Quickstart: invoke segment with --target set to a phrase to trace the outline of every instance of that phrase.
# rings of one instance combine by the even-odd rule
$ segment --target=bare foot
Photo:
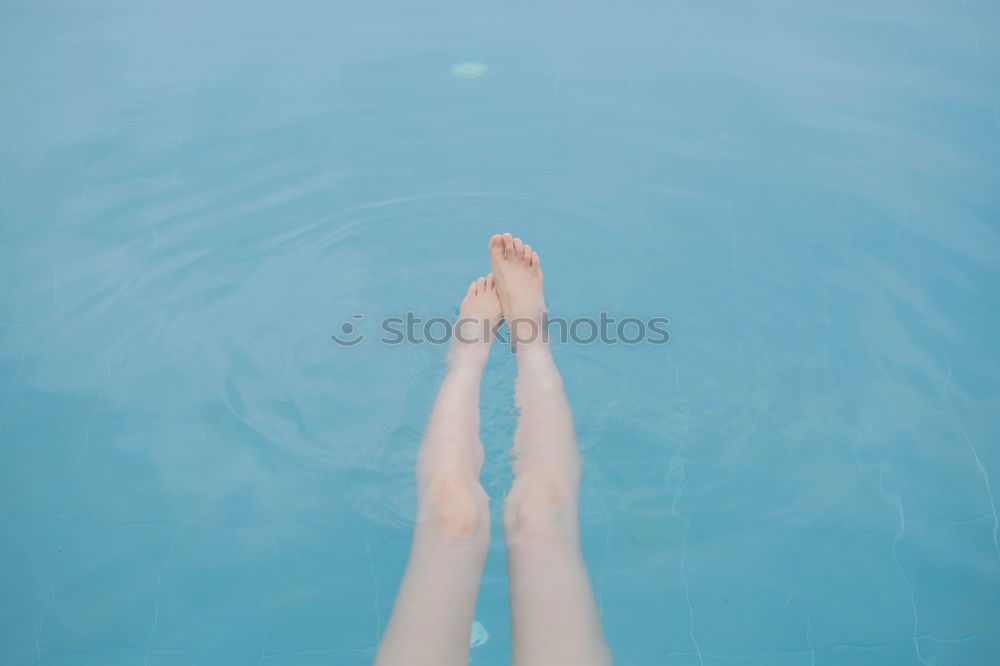
[[[516,343],[526,343],[542,339],[543,315],[546,311],[543,292],[543,278],[538,254],[528,245],[507,233],[502,235],[495,235],[490,239],[489,251],[502,310],[510,329],[512,345],[516,347]]]
[[[485,277],[480,277],[469,285],[467,293],[460,305],[460,313],[454,328],[449,360],[463,362],[475,361],[485,365],[495,332],[502,319],[502,311],[495,284],[494,276],[491,274]]]

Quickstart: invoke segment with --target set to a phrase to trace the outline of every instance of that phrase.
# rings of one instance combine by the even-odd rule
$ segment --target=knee
[[[516,537],[551,533],[563,527],[576,525],[576,489],[574,484],[555,478],[517,478],[505,501],[504,514],[504,529],[509,536]]]
[[[426,519],[431,521],[446,534],[458,538],[467,538],[488,529],[488,498],[479,483],[456,478],[445,477],[429,481],[425,491],[423,512]]]

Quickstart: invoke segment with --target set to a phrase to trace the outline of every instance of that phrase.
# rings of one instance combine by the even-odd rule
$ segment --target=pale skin
[[[375,661],[375,666],[466,666],[469,662],[469,636],[490,533],[488,499],[478,479],[484,453],[479,437],[479,386],[496,326],[506,318],[517,357],[516,401],[520,411],[512,450],[515,479],[504,503],[504,535],[507,548],[514,666],[607,666],[612,661],[580,550],[577,516],[577,500],[581,465],[569,404],[547,342],[538,335],[545,306],[539,255],[519,239],[507,234],[492,236],[488,247],[493,272],[468,286],[448,356],[448,369],[437,396],[417,459],[417,520],[408,565]]]

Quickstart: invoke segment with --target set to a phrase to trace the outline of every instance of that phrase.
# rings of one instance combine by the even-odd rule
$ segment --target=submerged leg
[[[515,666],[607,666],[612,658],[604,637],[601,622],[580,550],[577,516],[577,497],[581,466],[570,410],[560,376],[546,342],[540,338],[544,302],[539,258],[530,247],[507,234],[491,238],[490,253],[503,310],[516,348],[518,373],[515,390],[520,413],[513,445],[515,479],[505,504],[504,530],[508,557],[512,619],[513,659]]]
[[[376,666],[468,666],[470,632],[478,589],[488,545],[489,529],[488,501],[478,479],[484,453],[479,438],[479,384],[488,356],[493,331],[501,316],[492,276],[474,281],[465,298],[448,357],[448,371],[439,390],[417,460],[418,515],[409,560],[391,616],[375,660]]]

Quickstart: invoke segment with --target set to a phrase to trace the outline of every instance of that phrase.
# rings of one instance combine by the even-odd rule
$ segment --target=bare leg
[[[479,385],[488,356],[492,333],[501,316],[492,276],[474,281],[467,292],[448,358],[448,371],[438,393],[417,461],[418,514],[408,565],[384,636],[375,659],[376,666],[468,666],[470,630],[489,537],[488,499],[478,479],[484,453],[479,438]]]
[[[505,505],[504,531],[508,555],[512,617],[513,659],[515,666],[604,666],[611,663],[611,655],[604,638],[600,618],[580,550],[577,516],[577,497],[581,465],[570,410],[561,379],[547,344],[539,338],[542,314],[545,310],[539,256],[519,240],[507,235],[492,237],[489,248],[501,302],[517,355],[518,375],[515,391],[520,413],[513,446],[515,479]]]

